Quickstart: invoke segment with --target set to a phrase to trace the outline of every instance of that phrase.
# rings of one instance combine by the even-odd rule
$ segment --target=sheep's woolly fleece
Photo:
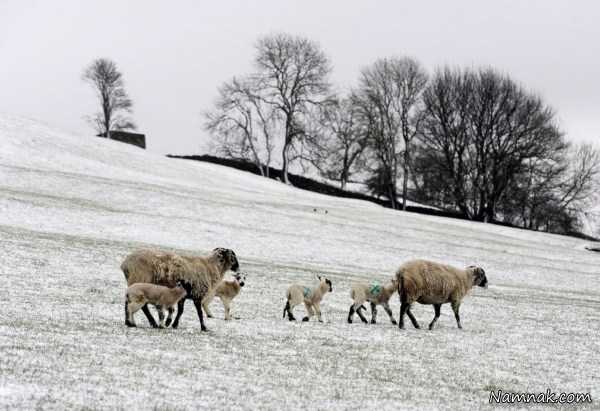
[[[413,303],[418,300],[422,296],[427,296],[436,300],[436,302],[444,303],[449,296],[459,302],[472,290],[473,284],[473,268],[464,268],[453,267],[445,264],[424,260],[412,260],[402,264],[396,274],[396,279],[401,285],[402,289],[402,293],[406,293],[409,303]]]
[[[193,297],[207,294],[210,289],[218,284],[222,278],[220,274],[220,266],[216,266],[213,261],[209,261],[210,255],[202,256],[186,256],[158,250],[136,250],[127,256],[121,266],[128,274],[128,282],[145,281],[173,286],[177,280],[183,280],[191,285],[191,292]]]

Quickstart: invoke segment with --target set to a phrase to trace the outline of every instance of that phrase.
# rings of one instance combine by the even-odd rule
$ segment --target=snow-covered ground
[[[600,386],[600,255],[583,250],[584,241],[566,237],[388,210],[367,202],[329,197],[300,190],[247,173],[211,164],[166,158],[117,142],[69,135],[27,119],[0,114],[0,301],[0,408],[91,409],[226,409],[486,409],[490,390],[591,392],[597,408]],[[212,303],[217,319],[207,320],[210,332],[201,334],[195,310],[189,302],[179,330],[149,329],[141,313],[137,318],[142,327],[130,330],[123,325],[124,278],[118,267],[126,254],[139,247],[172,248],[187,253],[204,253],[218,245],[234,249],[249,280],[233,307],[240,319],[225,323],[219,301]],[[461,307],[464,330],[457,330],[450,308],[445,305],[435,331],[408,329],[400,331],[380,312],[378,325],[346,324],[351,280],[387,280],[402,261],[418,257],[438,260],[459,266],[475,263],[485,267],[491,288],[474,290]],[[291,323],[281,318],[286,286],[295,281],[311,284],[316,272],[332,279],[334,292],[326,296],[322,306],[325,323]],[[417,305],[413,311],[423,326],[432,319],[433,308]],[[395,296],[392,303],[396,317],[399,304]]]
[[[372,195],[365,183],[349,182],[346,186],[346,190],[350,192],[362,194],[367,195]],[[340,183],[337,181],[325,178],[318,175],[309,176],[319,182],[321,182],[330,185],[334,187],[340,187]],[[407,200],[407,206],[414,206],[436,210],[440,208],[410,200]]]

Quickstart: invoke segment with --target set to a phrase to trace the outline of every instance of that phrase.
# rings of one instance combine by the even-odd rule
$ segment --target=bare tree
[[[402,58],[395,61],[393,67],[394,81],[399,89],[399,99],[396,103],[396,110],[400,115],[401,134],[404,142],[403,163],[403,187],[402,196],[403,200],[402,209],[406,211],[406,206],[411,155],[413,151],[412,144],[413,140],[419,131],[423,115],[422,101],[421,96],[423,91],[427,84],[428,77],[426,72],[416,60],[409,58]]]
[[[83,80],[89,83],[94,89],[100,102],[101,110],[90,117],[90,121],[99,133],[110,139],[111,130],[135,129],[136,126],[127,114],[132,112],[133,103],[125,91],[122,73],[118,69],[115,62],[106,58],[100,58],[93,61],[84,71],[82,76]]]
[[[261,175],[268,177],[272,154],[274,148],[272,138],[276,124],[275,112],[263,102],[259,95],[260,90],[256,83],[251,78],[238,79],[234,78],[219,88],[219,95],[213,111],[205,113],[205,127],[215,138],[216,152],[228,157],[249,159],[254,162]]]
[[[441,179],[452,195],[455,205],[469,218],[481,221],[488,221],[495,218],[498,205],[504,201],[507,190],[524,168],[528,160],[550,161],[567,147],[561,133],[554,123],[554,112],[544,104],[540,98],[526,91],[509,78],[490,69],[460,71],[445,69],[438,72],[424,93],[426,115],[420,141],[423,146],[422,152],[430,159],[424,162],[437,169],[435,173],[428,173],[430,177]]]
[[[506,199],[499,206],[499,211],[503,216],[505,221],[531,229],[567,233],[578,229],[579,220],[594,203],[598,198],[597,194],[600,172],[600,151],[589,144],[581,144],[556,153],[553,159],[529,159],[523,169],[508,188]]]
[[[393,208],[397,208],[396,202],[397,192],[397,180],[400,165],[403,171],[402,208],[406,209],[407,192],[412,148],[411,144],[418,131],[422,117],[421,100],[421,94],[427,83],[427,74],[420,64],[412,58],[404,57],[402,58],[386,58],[378,60],[372,65],[361,72],[360,85],[355,98],[357,105],[361,108],[363,117],[371,131],[371,146],[379,164],[376,168],[379,174],[388,184],[388,194]]]
[[[288,170],[290,159],[290,151],[295,142],[304,135],[304,117],[308,115],[311,106],[322,104],[327,99],[330,86],[328,79],[331,69],[329,60],[325,54],[315,42],[304,38],[287,34],[275,34],[259,39],[256,45],[256,53],[255,63],[262,82],[262,88],[261,99],[280,112],[283,122],[284,139],[282,146],[282,176],[285,183],[289,183]]]
[[[578,213],[590,206],[598,199],[598,190],[600,182],[600,150],[590,144],[580,144],[572,148],[566,158],[567,166],[565,177],[560,183],[560,190],[559,204],[562,209],[569,209]]]
[[[367,130],[359,120],[359,112],[350,98],[343,98],[322,106],[320,114],[316,120],[319,129],[308,138],[309,150],[308,161],[317,168],[322,175],[329,179],[339,181],[341,189],[345,190],[352,175],[361,171],[364,163],[363,159],[368,139]]]

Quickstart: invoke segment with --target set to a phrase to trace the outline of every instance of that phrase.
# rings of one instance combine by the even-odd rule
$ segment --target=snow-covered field
[[[166,158],[116,142],[65,134],[29,119],[0,115],[0,301],[0,408],[89,409],[248,409],[487,409],[490,390],[522,391],[591,392],[596,408],[600,390],[600,255],[583,250],[585,243],[573,238],[387,210],[366,202],[326,197],[221,166]],[[188,302],[179,330],[151,330],[140,312],[137,318],[140,328],[130,330],[123,325],[124,278],[118,267],[125,254],[139,247],[170,248],[189,253],[204,253],[218,245],[234,249],[249,280],[233,307],[240,319],[225,323],[219,301],[212,303],[217,319],[208,320],[209,333],[201,333],[194,307]],[[462,266],[473,263],[485,267],[491,288],[474,290],[461,307],[464,330],[457,330],[450,308],[445,305],[435,331],[394,328],[380,309],[378,325],[346,324],[351,280],[388,279],[401,262],[418,256]],[[295,281],[312,284],[315,272],[332,278],[334,291],[322,303],[324,323],[291,323],[281,318],[286,286]],[[433,308],[416,305],[413,311],[423,326],[432,319]],[[399,304],[396,296],[391,304],[397,317]]]

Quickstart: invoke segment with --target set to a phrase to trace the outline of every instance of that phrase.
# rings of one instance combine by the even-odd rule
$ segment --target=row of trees
[[[556,124],[554,112],[537,96],[524,89],[508,77],[491,69],[471,70],[456,70],[444,69],[436,73],[423,93],[423,121],[419,136],[413,176],[419,199],[441,205],[452,204],[472,220],[489,221],[499,217],[504,221],[534,228],[558,229],[557,224],[571,229],[574,221],[564,221],[569,216],[574,217],[591,197],[600,168],[600,156],[597,150],[588,145],[573,147],[567,142]]]
[[[571,146],[557,126],[555,113],[540,97],[521,86],[507,75],[490,68],[474,69],[440,68],[430,77],[421,64],[413,58],[382,58],[362,70],[356,87],[346,93],[334,93],[330,82],[331,62],[318,44],[308,39],[286,34],[277,34],[258,39],[253,72],[230,80],[219,88],[219,96],[212,110],[206,112],[206,129],[213,135],[213,147],[217,154],[253,161],[262,175],[268,176],[270,164],[279,159],[282,180],[288,184],[289,165],[295,163],[305,172],[312,168],[328,179],[338,181],[343,190],[350,181],[363,182],[373,194],[387,198],[392,207],[406,209],[409,192],[416,201],[459,212],[470,219],[481,221],[501,221],[530,228],[565,232],[576,228],[578,215],[592,199],[600,171],[600,153],[590,145]]]
[[[317,113],[333,101],[328,79],[331,69],[329,60],[317,44],[307,39],[280,34],[263,38],[257,42],[255,62],[256,72],[246,76],[233,79],[220,87],[219,94],[214,110],[206,113],[206,127],[216,138],[216,149],[219,154],[253,160],[263,175],[267,174],[273,152],[277,147],[281,153],[282,180],[289,184],[288,173],[289,165],[302,157],[302,147],[310,134],[309,126]]]

